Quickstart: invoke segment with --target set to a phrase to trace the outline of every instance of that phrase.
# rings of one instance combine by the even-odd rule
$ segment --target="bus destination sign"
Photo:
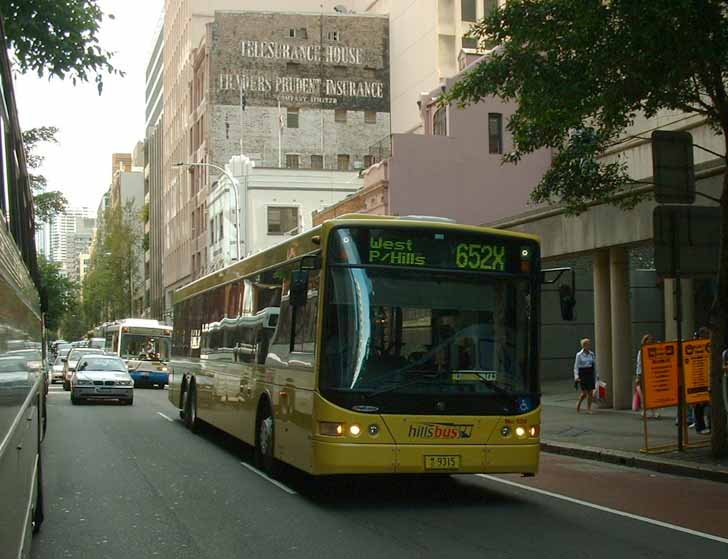
[[[343,228],[334,231],[330,251],[332,263],[356,265],[374,265],[453,269],[473,271],[516,273],[530,271],[530,264],[535,253],[535,246],[527,241],[490,235],[466,234],[440,230]],[[524,260],[530,263],[527,267],[520,265]]]

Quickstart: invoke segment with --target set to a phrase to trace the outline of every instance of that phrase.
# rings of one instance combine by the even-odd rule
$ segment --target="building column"
[[[612,352],[612,401],[614,409],[630,409],[632,398],[632,382],[635,371],[635,358],[632,354],[631,333],[630,293],[629,272],[629,257],[627,249],[620,247],[609,248],[610,274],[610,296]]]
[[[596,367],[599,377],[607,383],[607,403],[610,407],[614,407],[613,384],[611,307],[609,251],[603,250],[595,253],[593,257],[594,312],[594,347],[596,355]]]
[[[665,279],[663,288],[664,292],[664,299],[665,341],[672,341],[677,339],[677,329],[676,288],[676,279]],[[688,339],[692,338],[694,332],[700,325],[695,324],[694,291],[693,279],[689,278],[681,279],[683,313],[682,328],[682,335],[683,339]]]

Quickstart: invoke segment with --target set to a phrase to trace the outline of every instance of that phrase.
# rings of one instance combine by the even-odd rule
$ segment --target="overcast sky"
[[[45,125],[59,127],[58,146],[44,147],[41,152],[47,158],[41,171],[49,181],[49,189],[63,191],[72,206],[87,206],[95,210],[111,179],[111,153],[116,152],[131,152],[135,144],[144,138],[144,102],[145,70],[153,44],[154,34],[162,12],[163,0],[98,0],[104,13],[114,13],[115,20],[104,18],[99,41],[103,49],[116,52],[113,61],[116,67],[126,72],[126,77],[105,77],[103,94],[99,96],[94,83],[74,85],[69,81],[50,80],[33,75],[17,76],[15,85],[21,127],[25,129]]]

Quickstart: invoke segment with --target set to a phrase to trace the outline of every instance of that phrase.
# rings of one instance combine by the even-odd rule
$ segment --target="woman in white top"
[[[652,344],[656,342],[651,334],[646,334],[642,337],[640,349],[638,350],[636,362],[636,384],[640,389],[640,397],[642,409],[642,416],[645,416],[646,411],[644,408],[645,403],[644,400],[644,392],[642,380],[642,347],[647,344]],[[649,417],[659,419],[660,415],[658,411],[653,410],[649,410]]]
[[[592,414],[593,393],[596,385],[596,366],[595,355],[591,348],[591,340],[587,338],[583,338],[580,343],[582,348],[576,355],[574,367],[574,378],[580,389],[579,398],[577,404],[577,413],[580,412],[582,403],[586,398],[587,402],[587,413]]]

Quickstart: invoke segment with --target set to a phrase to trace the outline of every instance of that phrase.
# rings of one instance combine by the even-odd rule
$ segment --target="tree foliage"
[[[490,96],[517,102],[517,109],[507,125],[515,143],[512,152],[505,155],[505,161],[517,162],[525,155],[542,148],[553,148],[557,153],[550,168],[531,195],[535,202],[562,206],[567,213],[579,213],[593,203],[610,203],[629,209],[652,193],[646,188],[635,188],[633,179],[628,176],[626,162],[608,152],[610,148],[629,138],[627,131],[639,116],[652,117],[665,110],[703,117],[715,131],[728,138],[728,94],[725,87],[728,74],[728,6],[724,0],[651,0],[647,3],[628,0],[511,0],[475,27],[472,34],[482,41],[494,41],[499,46],[483,61],[466,73],[443,98],[443,103],[470,104]],[[713,311],[713,348],[728,346],[728,174],[721,199],[722,223],[717,296]],[[728,453],[725,412],[717,389],[713,391],[713,449],[716,454]],[[720,385],[720,366],[716,350],[712,366],[712,386]]]
[[[46,75],[63,79],[70,77],[74,84],[78,81],[87,82],[93,79],[101,94],[104,74],[122,74],[111,62],[114,54],[99,47],[99,32],[104,15],[96,0],[0,0],[0,10],[4,17],[6,37],[18,68],[23,73],[36,72],[39,77]]]
[[[131,316],[132,291],[136,291],[142,280],[140,272],[142,227],[139,212],[130,204],[123,208],[119,206],[107,210],[97,230],[96,244],[82,288],[83,298],[82,310],[86,323],[93,325],[107,321]]]
[[[70,312],[73,307],[73,303],[78,296],[78,285],[61,272],[61,265],[48,260],[44,256],[40,255],[38,259],[39,268],[48,299],[48,307],[45,319],[47,329],[52,332],[57,331],[64,316]]]
[[[45,126],[30,129],[23,131],[22,135],[26,152],[27,164],[29,171],[29,181],[34,200],[36,223],[47,222],[53,217],[65,211],[68,203],[64,195],[59,191],[46,191],[48,182],[44,175],[30,171],[38,169],[43,165],[44,157],[37,153],[37,148],[40,143],[57,143],[56,135],[58,131],[57,127]]]

